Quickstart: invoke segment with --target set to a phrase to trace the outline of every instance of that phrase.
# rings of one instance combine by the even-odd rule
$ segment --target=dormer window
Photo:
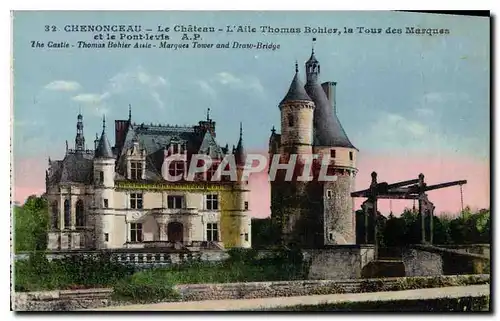
[[[182,144],[178,143],[172,143],[171,147],[172,153],[173,154],[179,154],[183,153],[183,149],[184,149]]]
[[[175,176],[180,175],[184,173],[184,162],[177,161],[175,162],[170,163],[170,166],[169,171],[171,176]]]
[[[349,152],[349,156],[351,161],[353,161],[353,152]]]
[[[142,163],[139,161],[131,161],[130,164],[130,179],[135,180],[141,180],[142,178]]]

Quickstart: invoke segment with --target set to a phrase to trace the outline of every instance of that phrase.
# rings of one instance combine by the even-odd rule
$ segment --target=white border
[[[2,71],[2,96],[3,104],[1,110],[0,123],[0,150],[3,151],[1,159],[3,169],[0,173],[2,182],[10,182],[10,139],[11,135],[10,116],[11,97],[10,93],[11,45],[11,25],[10,10],[151,10],[308,10],[392,10],[404,8],[408,10],[452,10],[465,10],[470,9],[470,2],[454,1],[440,2],[433,0],[423,0],[412,2],[406,2],[403,6],[401,1],[394,0],[362,1],[343,1],[339,2],[327,1],[290,1],[278,3],[267,0],[239,1],[204,0],[171,2],[167,5],[159,5],[160,1],[141,0],[134,3],[125,1],[109,1],[105,3],[101,0],[89,0],[76,2],[68,1],[32,1],[2,1],[1,22],[2,26],[0,30],[3,45],[1,49],[3,66]],[[10,231],[5,231],[10,225],[10,186],[3,184],[0,196],[3,209],[1,218],[3,225],[2,256],[5,260],[10,256]],[[2,266],[2,300],[3,306],[2,313],[8,313],[7,319],[13,318],[14,314],[9,312],[11,307],[6,304],[11,282],[7,277],[9,268],[6,262]],[[476,8],[486,10],[498,7],[498,1],[491,1],[475,0],[474,4]],[[499,224],[500,218],[496,217],[494,231],[500,231]],[[222,316],[201,315],[189,316],[192,317],[209,318]],[[494,199],[500,199],[500,192],[496,188]],[[236,317],[247,317],[256,318],[260,315],[240,315]],[[356,319],[367,316],[372,319],[373,315],[357,315]],[[403,318],[419,318],[418,314],[414,316],[407,315]],[[335,318],[344,318],[346,314],[341,315],[335,315]],[[41,317],[50,319],[54,315],[46,315]],[[15,4],[4,9],[4,4]],[[496,82],[493,90],[497,91],[498,83]],[[498,40],[498,34],[495,34],[495,44]],[[497,182],[497,175],[495,175],[495,188]],[[492,10],[492,16],[498,10]],[[438,315],[430,317],[437,319]],[[499,120],[495,118],[497,125]],[[121,319],[125,315],[119,315]],[[229,315],[232,319],[235,315]],[[290,315],[280,317],[290,317]]]

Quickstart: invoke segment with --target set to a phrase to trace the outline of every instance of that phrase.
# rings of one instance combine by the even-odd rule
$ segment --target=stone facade
[[[308,279],[314,280],[337,279],[361,279],[363,267],[373,260],[373,247],[368,246],[350,245],[340,245],[318,250],[310,250],[304,251],[304,258],[309,265],[309,270]]]
[[[215,123],[210,118],[192,127],[134,124],[129,121],[116,121],[115,146],[111,148],[104,128],[100,139],[95,139],[95,150],[85,150],[81,144],[75,145],[75,149],[67,149],[63,160],[49,161],[49,169],[46,174],[46,194],[51,214],[51,229],[49,233],[48,248],[54,250],[141,248],[154,244],[161,247],[174,243],[189,247],[192,242],[213,242],[219,247],[251,247],[251,221],[248,215],[250,207],[248,196],[249,191],[247,182],[233,181],[226,178],[212,182],[211,178],[224,155],[232,153],[228,147],[222,148],[215,142]],[[191,180],[186,179],[191,157],[196,154],[207,155],[212,161],[213,167]],[[244,161],[241,129],[238,149],[232,151],[237,159]],[[78,137],[83,136],[83,117],[78,115]],[[182,175],[179,181],[171,181],[169,176]],[[176,157],[174,163],[165,161],[170,157]],[[243,170],[238,162],[238,174]]]
[[[281,131],[279,135],[273,128],[269,143],[270,159],[276,154],[280,155],[282,164],[290,163],[290,154],[297,154],[294,177],[291,181],[283,175],[277,175],[275,180],[271,182],[271,216],[274,224],[280,226],[282,242],[288,245],[297,245],[303,248],[318,248],[328,245],[343,245],[355,244],[355,218],[351,194],[354,190],[357,150],[349,141],[335,113],[335,92],[330,81],[319,86],[318,80],[319,72],[319,63],[313,54],[306,64],[306,74],[307,82],[304,87],[298,77],[298,65],[288,92],[279,105],[281,116]],[[305,167],[304,159],[316,159],[311,170],[311,180],[304,182],[296,178],[303,174]],[[325,181],[318,178],[322,173],[319,167],[321,163],[328,165],[327,176],[337,176],[337,181]]]
[[[409,248],[403,251],[403,261],[405,268],[405,272],[406,276],[437,276],[443,274],[443,260],[442,256],[436,253],[414,249]]]

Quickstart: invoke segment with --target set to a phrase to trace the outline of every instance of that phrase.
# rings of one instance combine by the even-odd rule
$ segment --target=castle
[[[274,126],[269,141],[269,155],[279,154],[281,158],[280,162],[287,163],[292,155],[298,155],[297,166],[304,165],[304,156],[318,155],[320,159],[328,157],[328,174],[337,176],[336,181],[318,181],[318,172],[312,167],[312,181],[287,180],[282,176],[271,182],[271,215],[272,221],[281,233],[281,242],[287,245],[294,245],[303,248],[319,248],[330,245],[347,244],[355,244],[355,217],[353,211],[353,200],[349,194],[354,191],[355,176],[357,172],[356,165],[357,150],[349,140],[336,114],[336,82],[319,83],[320,63],[316,58],[313,49],[310,57],[305,64],[306,74],[305,86],[300,80],[297,62],[295,69],[295,75],[287,93],[279,105],[281,116],[281,134],[276,133]]]
[[[102,134],[94,142],[94,149],[86,150],[83,132],[83,118],[80,113],[77,117],[77,130],[74,149],[69,149],[66,142],[66,154],[62,160],[49,160],[49,168],[46,174],[46,194],[51,215],[51,228],[49,234],[48,248],[52,250],[109,249],[160,247],[180,249],[199,248],[212,248],[251,247],[251,223],[248,213],[248,183],[242,180],[232,181],[226,177],[216,183],[211,180],[214,170],[224,155],[232,153],[237,161],[237,174],[241,174],[245,153],[243,142],[241,124],[239,141],[233,149],[219,146],[216,141],[215,123],[207,112],[207,119],[188,127],[138,124],[132,123],[130,108],[128,120],[115,120],[115,142],[113,148],[108,141],[104,118]],[[193,181],[184,179],[174,182],[165,180],[168,175],[176,176],[187,172],[193,154],[209,155],[213,167],[197,175]],[[177,161],[169,163],[164,160],[174,154]]]

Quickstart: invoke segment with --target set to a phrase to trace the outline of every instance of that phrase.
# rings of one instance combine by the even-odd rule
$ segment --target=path
[[[446,297],[451,298],[472,296],[474,297],[488,295],[490,294],[490,284],[478,285],[423,289],[385,292],[361,293],[321,295],[290,297],[282,297],[251,299],[225,300],[192,301],[188,302],[176,302],[108,307],[95,310],[120,311],[219,311],[252,310],[266,309],[299,305],[315,305],[325,303],[338,303],[348,301],[355,301],[359,302],[368,301],[416,300],[425,299],[433,299]]]

